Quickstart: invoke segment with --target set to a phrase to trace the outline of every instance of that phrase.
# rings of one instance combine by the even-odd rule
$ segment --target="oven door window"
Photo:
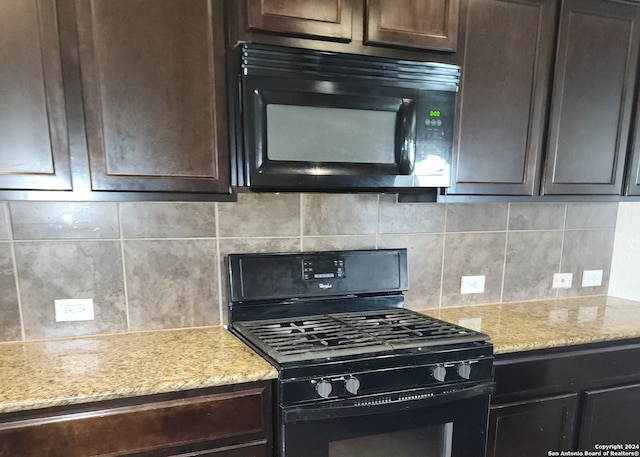
[[[396,404],[346,408],[330,408],[310,410],[292,408],[289,413],[281,414],[282,421],[279,457],[477,457],[485,455],[489,395],[480,395],[455,401],[408,401],[401,405]]]
[[[328,452],[329,457],[362,457],[413,456],[436,457],[451,457],[451,449],[453,433],[453,423],[447,423],[443,425],[428,426],[412,429],[379,434],[330,442]]]

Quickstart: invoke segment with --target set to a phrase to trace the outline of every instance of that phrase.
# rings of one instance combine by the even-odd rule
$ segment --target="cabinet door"
[[[370,44],[384,44],[445,51],[456,51],[457,47],[458,24],[459,18],[459,0],[366,0],[366,34],[365,43]]]
[[[340,41],[350,41],[352,37],[353,0],[247,0],[248,27],[252,29],[299,36],[308,36],[332,39]]]
[[[488,441],[488,457],[537,457],[547,455],[549,451],[569,450],[573,448],[577,399],[577,393],[491,407],[490,413]]]
[[[455,146],[452,187],[447,190],[448,194],[489,194],[528,195],[537,194],[540,177],[544,127],[556,24],[557,0],[475,0],[470,2],[466,21],[463,25],[465,38],[463,55],[461,89],[458,117],[458,132]]]
[[[93,190],[141,191],[228,192],[228,153],[225,90],[223,0],[76,0],[79,48],[92,185]]]
[[[635,196],[640,195],[640,116],[636,115],[632,131],[633,133],[633,138],[631,150],[632,151],[629,163],[627,165],[628,169],[625,187],[625,195],[631,195]],[[639,90],[636,106],[636,113],[640,113],[640,92]]]
[[[640,8],[627,4],[602,0],[565,0],[562,7],[553,88],[548,147],[543,190],[544,194],[621,194],[623,173],[640,44],[639,21]]]
[[[579,444],[579,449],[593,450],[595,444],[611,443],[622,444],[640,444],[638,440],[640,436],[640,384],[625,386],[585,392],[586,397],[580,433]],[[638,451],[638,449],[631,449],[631,451]]]
[[[0,6],[0,189],[20,189],[55,190],[71,188],[69,151],[68,145],[58,29],[55,0],[2,0]]]

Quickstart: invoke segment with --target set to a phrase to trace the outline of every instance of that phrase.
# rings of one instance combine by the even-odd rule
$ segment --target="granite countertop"
[[[425,314],[480,331],[489,335],[494,346],[494,353],[498,354],[625,339],[640,337],[640,302],[610,297],[601,296],[490,305],[482,305],[423,310]]]
[[[277,378],[277,370],[222,327],[202,328],[135,333],[39,341],[0,343],[0,413],[176,391]]]
[[[271,379],[277,378],[277,371],[223,327],[201,328],[96,336],[40,341],[0,343],[0,413],[65,405]],[[640,337],[640,302],[607,297],[584,298],[445,308],[424,310],[423,313],[487,333],[490,337],[496,354],[500,354],[563,346]]]

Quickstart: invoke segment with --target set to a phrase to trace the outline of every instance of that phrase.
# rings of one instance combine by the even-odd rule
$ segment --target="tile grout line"
[[[507,206],[507,216],[505,234],[505,238],[503,260],[503,264],[501,285],[499,302],[502,303],[504,298],[504,292],[506,269],[507,257],[507,253],[509,237],[509,226],[511,207],[511,202]]]
[[[304,194],[300,192],[299,197],[299,229],[300,247],[300,251],[304,253]]]
[[[15,249],[12,221],[10,214],[10,204],[6,202],[4,203],[5,209],[5,219],[10,242],[10,248],[13,264],[14,282],[15,282],[20,324],[21,337],[22,341],[26,341],[26,333],[24,319],[21,291],[17,265],[17,259]]]
[[[126,266],[124,244],[124,239],[122,225],[122,203],[118,201],[117,207],[119,238],[123,279],[123,287],[125,303],[126,322],[127,328],[127,332],[131,332],[130,312],[129,305],[128,287],[127,283]]]
[[[223,296],[222,292],[223,284],[222,277],[223,273],[222,268],[223,263],[221,257],[220,247],[219,226],[219,202],[215,202],[214,206],[215,228],[216,257],[218,267],[216,269],[218,272],[217,276],[218,286],[218,303],[219,321],[220,325],[224,325],[224,319]]]
[[[442,246],[442,254],[441,267],[440,284],[439,299],[438,308],[442,308],[443,289],[444,287],[444,276],[445,256],[446,252],[447,228],[448,204],[446,202],[444,212],[444,223],[442,235],[443,239]]]
[[[562,240],[560,250],[560,258],[558,270],[558,274],[562,272],[563,264],[564,246],[566,234],[566,229],[568,214],[568,204],[565,204],[565,211],[564,216],[562,236]],[[557,288],[555,292],[555,299],[559,299],[560,292],[560,288]]]

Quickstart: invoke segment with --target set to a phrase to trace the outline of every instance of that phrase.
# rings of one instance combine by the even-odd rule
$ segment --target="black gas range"
[[[228,257],[230,292],[229,321],[231,330],[275,366],[279,373],[276,394],[276,454],[280,457],[333,457],[391,455],[402,457],[477,457],[484,454],[489,396],[493,389],[493,349],[486,335],[406,309],[402,292],[408,289],[407,251],[403,249],[259,254],[233,254]]]

